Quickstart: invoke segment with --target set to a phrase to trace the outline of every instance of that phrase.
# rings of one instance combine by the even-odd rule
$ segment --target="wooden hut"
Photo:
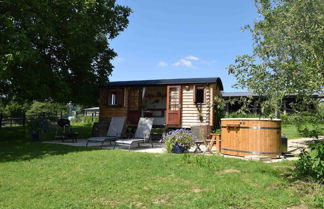
[[[115,116],[122,116],[127,117],[127,124],[130,126],[136,126],[140,117],[154,117],[154,126],[172,128],[189,128],[194,125],[207,124],[213,126],[215,121],[213,108],[214,104],[214,97],[220,95],[220,91],[224,89],[220,78],[214,77],[212,78],[169,79],[160,80],[125,81],[115,82],[110,82],[100,88],[100,122],[104,122]]]

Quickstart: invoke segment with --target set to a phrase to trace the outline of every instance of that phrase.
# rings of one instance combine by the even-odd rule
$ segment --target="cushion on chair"
[[[107,136],[105,137],[92,137],[88,138],[88,141],[91,142],[101,142],[111,140],[115,140],[119,138],[117,137],[109,136],[109,137]]]
[[[140,138],[145,139],[145,138],[150,136],[151,131],[153,123],[153,118],[140,118],[136,131],[135,136],[135,138]]]
[[[112,136],[121,137],[121,135],[123,131],[125,125],[126,117],[112,117],[107,133],[107,136]]]
[[[121,140],[116,140],[116,143],[119,144],[126,144],[139,143],[143,143],[144,141],[144,139],[123,139]]]

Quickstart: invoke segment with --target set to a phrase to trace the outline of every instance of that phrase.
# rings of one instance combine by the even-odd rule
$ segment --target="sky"
[[[129,25],[118,37],[110,41],[110,47],[114,49],[118,56],[114,59],[113,63],[115,67],[109,79],[111,81],[143,80],[158,79],[183,78],[216,77],[220,77],[223,83],[224,91],[242,91],[242,89],[234,89],[232,86],[236,81],[234,77],[228,74],[227,66],[234,63],[236,55],[251,54],[252,50],[252,41],[251,34],[247,31],[242,32],[241,28],[248,24],[252,24],[257,19],[257,15],[253,0],[144,0],[117,0],[117,4],[129,6],[133,12],[129,18]]]

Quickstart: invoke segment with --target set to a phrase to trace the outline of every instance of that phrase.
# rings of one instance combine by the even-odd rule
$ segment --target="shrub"
[[[26,132],[27,130],[27,135],[32,135],[32,139],[34,140],[47,139],[48,136],[53,129],[54,126],[53,125],[54,122],[49,119],[50,118],[40,117],[33,117],[28,120],[27,121],[27,127]]]
[[[99,120],[99,116],[94,117],[90,116],[77,115],[77,116],[73,121],[72,120],[73,124],[86,125],[91,125],[95,122],[98,122]]]
[[[182,129],[178,129],[174,131],[171,131],[165,135],[163,136],[162,141],[166,144],[167,152],[172,152],[175,147],[176,146],[180,146],[182,150],[182,152],[187,151],[194,145],[194,143],[197,139],[197,137],[192,134],[190,130]]]
[[[305,151],[307,150],[303,149],[299,156],[301,158],[296,162],[295,175],[298,177],[304,177],[318,181],[321,183],[324,183],[324,142],[322,141],[316,141],[315,143],[310,145],[310,151]]]
[[[34,101],[30,108],[26,113],[28,115],[39,115],[43,113],[56,115],[56,114],[61,112],[64,114],[66,114],[68,112],[67,107],[65,104],[63,104],[52,102],[42,102]]]
[[[12,100],[5,106],[2,105],[4,104],[0,104],[3,107],[0,110],[0,112],[2,112],[6,115],[10,116],[19,117],[24,113],[30,108],[30,104],[28,103],[24,103],[18,102],[14,100]]]

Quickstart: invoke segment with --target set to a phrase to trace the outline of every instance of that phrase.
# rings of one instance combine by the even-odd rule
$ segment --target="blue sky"
[[[124,31],[116,38],[110,42],[110,46],[118,53],[118,57],[113,61],[115,68],[108,80],[113,81],[136,80],[178,78],[213,77],[219,77],[222,79],[225,91],[241,91],[231,87],[235,82],[235,78],[229,75],[226,68],[229,64],[233,64],[236,56],[252,52],[252,40],[249,31],[242,32],[241,27],[248,24],[252,24],[257,17],[257,15],[253,0],[228,0],[224,1],[208,0],[118,0],[119,4],[129,6],[133,11],[129,19],[130,21],[128,28]]]

